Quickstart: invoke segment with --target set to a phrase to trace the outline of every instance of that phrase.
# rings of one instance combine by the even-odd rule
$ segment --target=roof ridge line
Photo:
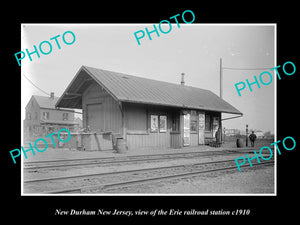
[[[164,83],[166,83],[170,85],[174,85],[183,87],[183,88],[187,87],[188,88],[194,88],[198,89],[207,90],[209,91],[209,89],[203,88],[187,85],[182,85],[178,83],[170,83],[172,82],[158,80],[146,77],[145,77],[134,75],[124,73],[110,70],[99,68],[83,65],[81,66],[84,67],[88,69],[89,68],[99,70],[105,71],[111,73],[113,73],[117,75],[119,74],[127,76],[131,76],[135,78],[142,79],[146,79],[152,81]]]

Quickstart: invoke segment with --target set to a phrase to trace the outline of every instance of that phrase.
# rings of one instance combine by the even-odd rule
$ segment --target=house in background
[[[23,122],[24,126],[24,141],[33,141],[37,138],[40,137],[44,138],[48,134],[59,131],[60,129],[65,128],[69,129],[71,133],[77,130],[78,124],[74,119],[74,110],[66,109],[58,109],[54,107],[58,100],[58,97],[55,97],[53,92],[51,92],[51,96],[49,97],[33,95],[29,101],[25,108],[26,117]]]
[[[265,137],[264,133],[262,132],[264,131],[258,130],[253,130],[256,135],[258,139],[264,139]],[[252,131],[251,129],[251,131],[250,134]]]
[[[75,121],[78,125],[78,130],[81,130],[83,126],[82,125],[82,119],[78,117],[75,116]]]
[[[82,134],[76,143],[81,143],[86,150],[99,150],[112,149],[112,135],[119,135],[125,139],[129,149],[142,148],[154,148],[159,147],[170,148],[180,148],[184,146],[196,146],[205,144],[215,138],[215,133],[221,125],[221,112],[243,115],[241,112],[219,97],[209,90],[186,86],[183,79],[181,84],[174,84],[95,68],[82,66],[57,102],[55,107],[60,107],[74,109],[83,109],[83,127],[87,129],[90,133]]]
[[[239,133],[241,133],[239,129],[225,129],[225,135],[228,136],[236,136],[241,134]]]

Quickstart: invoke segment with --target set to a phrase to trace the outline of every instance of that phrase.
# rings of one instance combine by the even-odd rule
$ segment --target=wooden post
[[[248,147],[248,124],[246,124],[246,147]]]
[[[184,121],[183,114],[183,110],[180,110],[179,125],[180,138],[180,142],[179,144],[181,149],[183,146],[183,144],[184,140],[183,142],[184,134],[184,123],[183,119]]]
[[[222,131],[222,113],[220,113],[219,126],[220,136],[220,140],[219,140],[222,145],[223,138]]]
[[[122,106],[122,102],[119,101],[118,104],[119,102],[119,107],[121,112],[122,122],[122,131],[121,129],[122,134],[121,134],[123,139],[126,139],[126,132],[125,121],[124,114]]]
[[[222,100],[223,96],[223,92],[222,87],[223,83],[222,76],[222,58],[220,58],[220,97]]]
[[[223,142],[225,145],[225,138],[226,132],[226,128],[224,126],[223,130],[224,128],[224,135]]]
[[[222,73],[222,58],[220,58],[220,97],[222,100],[223,96],[223,92],[222,88],[223,84]],[[222,133],[222,113],[220,113],[220,129],[221,135]],[[221,136],[221,140],[220,140],[222,144],[222,135]]]

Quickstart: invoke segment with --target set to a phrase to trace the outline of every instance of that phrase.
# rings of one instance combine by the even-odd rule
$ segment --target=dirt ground
[[[255,147],[250,147],[250,141],[247,148],[244,144],[244,148],[237,148],[236,143],[236,138],[231,137],[231,139],[227,138],[221,147],[216,148],[206,145],[202,145],[191,147],[184,147],[179,149],[165,148],[159,148],[161,147],[153,148],[146,148],[132,149],[128,150],[125,154],[121,154],[117,153],[113,150],[99,151],[85,151],[71,150],[67,148],[53,148],[49,147],[45,152],[39,152],[35,151],[35,155],[32,155],[31,151],[27,153],[27,160],[22,152],[22,161],[25,162],[43,161],[52,160],[75,159],[106,157],[123,157],[135,155],[161,154],[177,153],[203,151],[237,150],[242,151],[255,151],[259,152],[259,149],[264,146],[270,146],[270,143],[273,143],[273,140],[262,139],[255,142]]]
[[[161,194],[216,194],[220,195],[225,194],[266,194],[273,195],[275,190],[274,177],[274,166],[268,166],[266,167],[260,167],[243,169],[242,172],[233,171],[221,172],[207,175],[203,175],[191,178],[172,180],[173,181],[157,182],[150,185],[147,184],[115,190],[110,191],[114,193],[138,193]]]
[[[255,150],[259,150],[261,147],[266,146],[271,146],[269,145],[275,141],[272,139],[256,139],[254,146]],[[237,138],[235,137],[225,137],[225,143],[222,144],[222,147],[227,148],[236,148],[236,142]],[[243,146],[246,147],[246,144],[245,137],[243,137],[241,138],[243,142]],[[251,145],[249,138],[248,141],[248,147],[252,146]]]
[[[262,167],[243,169],[242,173],[237,170],[224,172],[219,172],[207,175],[201,175],[192,178],[178,179],[170,181],[158,182],[151,184],[146,184],[115,190],[111,190],[105,193],[122,194],[187,194],[216,194],[220,195],[225,194],[273,194],[275,189],[274,182],[274,166]],[[184,163],[192,163],[227,159],[232,157],[233,159],[240,156],[245,156],[246,152],[250,154],[254,151],[259,151],[260,147],[267,146],[272,142],[265,140],[259,140],[256,144],[254,148],[249,147],[241,149],[237,149],[234,139],[225,143],[222,147],[218,148],[207,146],[201,146],[178,149],[144,149],[132,150],[125,154],[119,154],[112,151],[74,151],[67,149],[49,149],[43,153],[38,153],[34,156],[30,155],[26,161],[23,157],[23,162],[66,159],[74,159],[106,157],[124,157],[133,155],[192,152],[201,151],[211,151],[230,150],[237,151],[240,153],[230,156],[224,156],[197,157],[193,159],[178,159],[169,161],[168,164],[172,165]],[[161,166],[166,166],[167,162],[150,162],[152,163],[125,165],[99,166],[87,166],[80,168],[60,168],[53,170],[43,170],[39,172],[34,171],[29,173],[23,174],[23,179],[37,179],[45,177],[60,176],[65,176],[74,174],[86,174],[100,172],[105,172],[123,170]]]

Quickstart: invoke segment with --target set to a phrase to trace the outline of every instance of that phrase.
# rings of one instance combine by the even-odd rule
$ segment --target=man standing
[[[249,136],[250,141],[251,143],[251,147],[254,147],[254,143],[257,137],[254,133],[254,131],[252,131],[252,132]]]
[[[216,142],[216,143],[218,147],[221,146],[222,142],[221,139],[221,135],[222,135],[220,127],[219,127],[215,134]]]

